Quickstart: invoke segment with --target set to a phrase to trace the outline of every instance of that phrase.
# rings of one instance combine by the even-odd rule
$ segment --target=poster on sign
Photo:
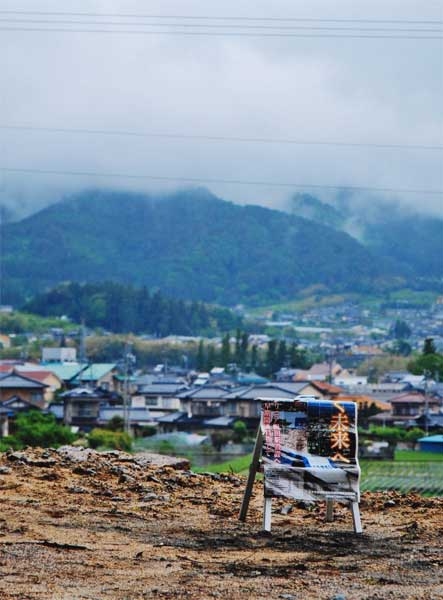
[[[357,457],[357,411],[355,403],[320,400],[296,400],[291,401],[281,400],[261,401],[261,425],[263,442],[261,459],[264,473],[265,497],[283,497],[309,501],[328,499],[358,502],[360,473]]]

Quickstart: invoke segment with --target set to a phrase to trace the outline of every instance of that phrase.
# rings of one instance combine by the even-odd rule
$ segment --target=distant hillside
[[[360,242],[393,270],[404,275],[417,278],[433,278],[443,280],[443,219],[411,212],[411,210],[401,209],[398,205],[384,201],[374,201],[364,204],[348,197],[338,199],[334,205],[321,202],[318,198],[305,194],[296,194],[291,200],[288,211],[295,215],[304,217],[318,223],[330,225],[340,231],[347,232]]]
[[[289,299],[305,287],[321,283],[329,291],[373,291],[381,280],[386,286],[397,273],[382,260],[374,260],[374,255],[348,234],[297,216],[257,206],[240,206],[219,199],[205,190],[190,190],[163,197],[152,197],[122,192],[88,191],[49,207],[19,222],[6,224],[3,228],[3,301],[17,304],[37,292],[65,281],[94,282],[111,280],[159,289],[168,296],[226,304],[246,303],[259,304]]]

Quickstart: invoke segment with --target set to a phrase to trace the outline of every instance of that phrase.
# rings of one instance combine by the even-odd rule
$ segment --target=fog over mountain
[[[413,0],[318,1],[302,4],[287,0],[250,0],[209,3],[202,0],[152,0],[148,5],[140,0],[83,0],[81,4],[68,0],[61,5],[52,0],[12,2],[1,1],[2,30],[0,124],[0,203],[18,218],[76,191],[91,187],[158,193],[175,190],[187,185],[204,185],[216,194],[236,202],[282,208],[295,192],[313,193],[324,201],[334,202],[348,186],[366,187],[349,195],[350,200],[370,207],[375,196],[424,212],[441,213],[442,195],[424,193],[443,189],[442,151],[443,141],[443,55],[441,51],[442,2]]]

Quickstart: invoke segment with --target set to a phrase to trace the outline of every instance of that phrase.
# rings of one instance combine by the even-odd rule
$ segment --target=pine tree
[[[278,346],[277,354],[276,359],[276,370],[280,369],[286,365],[288,356],[287,355],[287,348],[285,340],[281,340]]]
[[[208,350],[206,360],[205,370],[209,372],[212,368],[216,366],[216,350],[214,344],[210,344],[208,348]]]
[[[224,336],[222,340],[221,355],[221,364],[225,369],[227,366],[231,361],[230,337],[230,336],[229,332],[227,332]]]
[[[244,370],[246,366],[247,362],[248,347],[249,341],[249,336],[246,331],[241,335],[240,348],[240,368]]]
[[[435,344],[433,338],[426,338],[424,342],[423,353],[423,355],[436,354],[437,352]]]
[[[196,368],[198,371],[202,371],[205,369],[206,363],[206,353],[204,344],[203,340],[200,340],[199,342],[197,354],[196,359]]]
[[[275,373],[276,369],[277,361],[277,341],[273,339],[268,342],[268,347],[266,361],[266,369],[268,375]]]

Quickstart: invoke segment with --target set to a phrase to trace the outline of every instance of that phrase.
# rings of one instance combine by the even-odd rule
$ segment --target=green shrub
[[[22,444],[13,436],[6,436],[0,438],[0,452],[6,452],[10,449],[16,450],[22,448]]]
[[[150,425],[146,425],[141,428],[141,436],[144,437],[150,437],[156,434],[157,432],[157,428],[154,426]]]
[[[109,421],[106,426],[106,429],[116,432],[117,431],[123,431],[124,429],[124,420],[121,416],[117,415],[114,415]]]
[[[398,427],[393,427],[371,426],[369,431],[371,435],[381,440],[385,440],[393,444],[395,444],[405,439],[406,434],[406,430]]]
[[[233,434],[228,431],[216,431],[211,434],[211,442],[213,447],[219,452],[228,442],[232,440]]]
[[[159,443],[158,448],[158,452],[161,454],[170,454],[171,452],[175,452],[175,446],[169,441],[167,440],[163,440]]]
[[[88,434],[88,442],[90,447],[95,449],[100,448],[130,451],[132,447],[132,439],[130,435],[124,432],[95,428]]]
[[[236,421],[233,426],[233,441],[237,443],[242,443],[247,435],[247,428],[246,424],[242,421]]]
[[[66,444],[70,444],[76,439],[76,435],[71,431],[69,427],[57,424],[54,415],[50,414],[46,414],[36,410],[31,411],[18,414],[13,423],[13,436],[21,446],[57,447]]]

